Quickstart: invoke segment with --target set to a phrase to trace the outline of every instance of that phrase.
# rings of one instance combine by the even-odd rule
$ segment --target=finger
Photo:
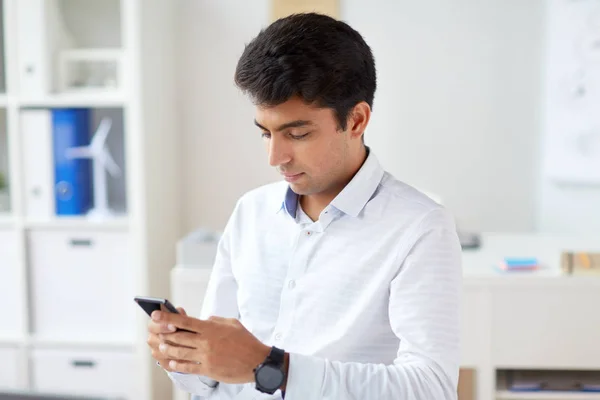
[[[158,335],[159,341],[169,344],[191,348],[195,348],[201,350],[204,346],[204,341],[200,333],[194,333],[179,331],[179,332],[168,334],[162,334]]]
[[[150,321],[148,325],[148,330],[149,332],[154,334],[167,333],[171,333],[176,331],[176,330],[175,326],[168,326],[171,324],[165,323],[156,323],[155,321],[151,320]]]
[[[162,365],[168,365],[168,362],[169,360],[165,358],[163,353],[156,347],[157,348],[152,348],[151,353],[153,359],[157,361]]]
[[[170,345],[179,346],[177,343],[174,343],[168,339],[170,334],[159,334],[161,335],[150,334],[147,340],[148,345],[152,349],[158,349],[158,348],[161,343],[165,343]],[[191,348],[193,347],[188,347]]]
[[[172,371],[186,374],[190,374],[208,376],[208,371],[205,365],[201,363],[200,364],[178,360],[179,361],[171,360],[169,363],[169,367]]]
[[[148,335],[147,344],[152,348],[158,348],[161,342],[161,340],[159,336],[155,334],[150,334]]]
[[[165,343],[169,345],[178,346],[180,346],[176,343],[175,343],[168,339],[168,336],[163,337],[165,338],[160,338],[160,343]],[[192,348],[194,347],[190,347],[188,348]]]
[[[176,343],[172,341],[172,337],[175,333],[163,333],[159,334],[150,334],[148,340],[148,344],[157,348],[162,343],[166,343],[166,344],[178,346],[179,344]]]
[[[162,324],[171,325],[175,326],[177,328],[184,329],[193,332],[197,332],[199,333],[206,329],[210,328],[210,323],[207,321],[201,320],[183,315],[174,313],[156,311],[151,314],[154,322]]]
[[[184,308],[180,307],[177,307],[177,309],[179,312],[181,314],[185,316],[187,316],[187,314]]]
[[[196,349],[178,346],[175,346],[164,343],[159,344],[159,350],[162,354],[162,357],[174,360],[180,360],[194,362],[201,362],[203,357]]]

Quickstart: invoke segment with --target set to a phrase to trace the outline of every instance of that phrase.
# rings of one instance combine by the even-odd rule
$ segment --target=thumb
[[[177,307],[177,309],[179,312],[181,314],[185,316],[187,316],[187,314],[185,310],[183,310],[185,309],[181,307]]]

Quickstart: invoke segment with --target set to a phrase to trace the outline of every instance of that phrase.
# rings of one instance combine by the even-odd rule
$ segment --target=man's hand
[[[172,371],[184,373],[202,375],[220,382],[236,384],[254,382],[254,369],[267,358],[270,352],[270,348],[262,343],[254,336],[236,319],[227,319],[219,317],[211,317],[207,320],[201,320],[182,315],[165,312],[155,312],[152,316],[156,326],[167,326],[171,325],[176,328],[188,330],[192,332],[161,333],[157,334],[160,340],[159,351],[163,359],[170,360],[169,367]]]
[[[174,372],[169,367],[169,362],[172,360],[166,357],[159,349],[161,342],[159,335],[163,334],[166,339],[167,335],[175,332],[176,328],[172,326],[171,327],[166,323],[158,323],[151,319],[148,325],[148,331],[149,333],[147,341],[149,347],[150,347],[152,356],[161,366],[161,367],[170,372]],[[183,315],[187,315],[183,308],[178,308],[178,311]]]

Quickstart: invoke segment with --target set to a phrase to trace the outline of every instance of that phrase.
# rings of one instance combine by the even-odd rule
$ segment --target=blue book
[[[537,258],[518,258],[506,257],[504,260],[505,264],[510,267],[531,266],[537,266],[538,262]]]
[[[67,149],[77,147],[89,145],[90,131],[90,110],[81,108],[75,109],[52,109],[53,146],[56,208],[56,215],[85,215],[92,206],[92,186],[91,159],[72,158],[67,156]]]

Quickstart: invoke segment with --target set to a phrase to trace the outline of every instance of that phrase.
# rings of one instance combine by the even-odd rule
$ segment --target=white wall
[[[345,0],[344,5],[344,18],[363,34],[374,50],[379,74],[379,88],[375,98],[373,125],[366,135],[367,140],[376,150],[386,167],[399,178],[430,191],[438,192],[455,214],[461,227],[471,229],[524,231],[534,229],[535,216],[538,115],[539,72],[542,28],[541,0],[474,0],[455,2],[443,1],[374,1],[374,6],[366,8],[361,0]]]
[[[241,0],[181,0],[179,55],[181,70],[179,77],[183,140],[182,162],[184,189],[182,196],[184,211],[184,230],[189,231],[203,225],[211,229],[222,229],[238,197],[244,192],[254,187],[276,179],[278,175],[269,167],[261,139],[253,124],[254,108],[235,88],[233,78],[237,60],[244,48],[244,44],[250,41],[268,21],[268,0],[245,1]]]
[[[597,235],[600,230],[600,189],[596,186],[586,186],[558,185],[545,178],[542,182],[541,193],[541,201],[538,216],[539,221],[538,225],[540,231],[555,234],[582,234]]]
[[[541,177],[540,181],[538,217],[538,227],[541,231],[554,234],[597,234],[600,230],[600,185],[559,184],[548,177],[543,167],[544,161],[539,167]],[[576,10],[578,6],[588,7],[592,4],[578,4],[574,3],[569,6],[561,6],[559,1],[546,1],[546,8],[544,12],[547,22],[544,28],[547,40],[552,37],[556,42],[544,42],[546,64],[551,60],[556,60],[557,50],[571,42],[568,37],[561,41],[556,40],[557,32],[566,32],[559,29],[564,23],[575,17],[578,13],[565,13],[564,20],[557,19],[556,10],[570,9]],[[549,131],[564,117],[565,113],[557,107],[555,94],[554,77],[558,72],[567,70],[577,58],[563,60],[562,64],[545,65],[543,77],[548,77],[543,90],[546,94],[542,102],[543,106],[542,115],[543,119],[542,130]],[[549,139],[547,135],[542,134],[541,146],[545,146]],[[600,3],[596,1],[596,8],[600,7]],[[593,93],[594,85],[591,85]]]
[[[537,178],[539,117],[540,69],[542,38],[542,0],[472,0],[457,2],[429,1],[343,0],[341,17],[362,33],[374,51],[379,75],[372,124],[366,134],[366,141],[376,152],[385,167],[399,178],[440,195],[455,214],[461,227],[467,229],[524,231],[535,229],[539,182]],[[204,1],[182,0],[180,12],[181,105],[183,122],[183,163],[185,187],[183,201],[186,231],[201,226],[221,230],[239,194],[253,187],[279,178],[268,166],[260,138],[252,124],[253,106],[236,91],[233,82],[235,65],[244,45],[268,22],[268,0],[237,0]]]

